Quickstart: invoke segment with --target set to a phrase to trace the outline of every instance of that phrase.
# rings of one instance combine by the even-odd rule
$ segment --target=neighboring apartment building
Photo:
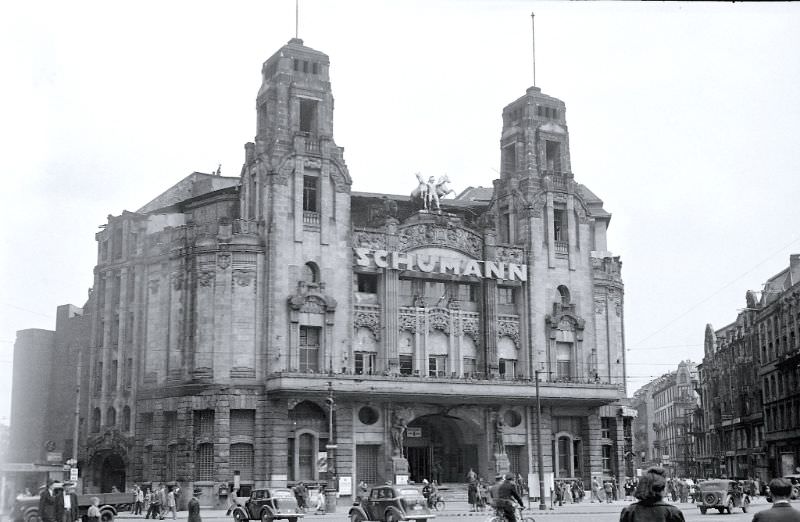
[[[235,470],[245,488],[303,481],[337,481],[346,496],[360,480],[373,483],[405,478],[460,482],[471,467],[487,478],[499,470],[535,474],[537,437],[541,439],[545,470],[560,478],[621,477],[631,473],[631,411],[617,402],[625,397],[624,309],[620,259],[607,252],[606,233],[610,218],[598,197],[575,181],[571,168],[564,103],[533,87],[502,110],[501,175],[492,189],[470,187],[454,199],[421,201],[407,196],[350,192],[352,180],[333,135],[333,104],[327,56],[293,39],[263,64],[255,142],[245,144],[245,160],[240,179],[194,173],[137,211],[111,217],[99,234],[94,289],[86,311],[91,320],[83,357],[87,382],[79,457],[82,479],[88,490],[104,491],[138,482],[174,481],[204,490],[203,503],[222,503]],[[418,190],[444,196],[448,180],[420,180]],[[542,413],[537,434],[535,378],[539,378]]]
[[[635,438],[634,449],[637,459],[637,467],[661,466],[667,469],[670,476],[681,477],[698,477],[695,461],[693,438],[694,413],[698,405],[698,397],[695,391],[698,379],[695,364],[688,360],[679,362],[677,369],[650,382],[635,392],[632,401],[632,405],[638,413],[634,426]]]
[[[707,430],[699,458],[709,475],[734,477],[753,477],[765,481],[771,478],[800,472],[800,255],[792,254],[788,268],[767,280],[760,298],[752,290],[746,293],[746,307],[740,311],[734,323],[715,331],[711,325],[706,327],[704,360],[700,370],[703,410]]]

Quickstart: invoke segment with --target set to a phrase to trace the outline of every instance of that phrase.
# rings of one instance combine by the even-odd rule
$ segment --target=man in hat
[[[200,506],[197,497],[202,494],[202,490],[199,488],[194,488],[192,497],[188,503],[188,517],[187,522],[202,522],[200,515]]]
[[[54,486],[56,482],[49,478],[46,485],[42,490],[40,494],[39,507],[39,517],[42,522],[55,522],[55,503]]]
[[[508,522],[516,522],[515,506],[512,500],[515,500],[524,510],[524,504],[521,498],[517,492],[516,487],[513,481],[514,477],[511,473],[504,475],[498,475],[499,479],[492,487],[490,491],[493,501],[494,507],[503,511]]]
[[[74,489],[76,484],[67,481],[60,490],[56,490],[55,501],[55,518],[56,522],[74,522],[78,520],[78,499]]]
[[[770,481],[769,485],[769,489],[772,495],[773,505],[771,509],[765,510],[755,514],[753,518],[753,522],[800,522],[800,512],[792,507],[789,502],[792,491],[792,485],[789,480],[781,478],[777,478]]]

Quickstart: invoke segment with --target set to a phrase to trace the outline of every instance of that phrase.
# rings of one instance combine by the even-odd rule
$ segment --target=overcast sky
[[[608,248],[623,259],[629,394],[652,378],[675,368],[680,359],[701,360],[705,323],[718,328],[734,320],[747,289],[760,290],[762,282],[788,265],[789,254],[800,252],[800,211],[797,176],[800,163],[800,5],[721,3],[536,3],[517,1],[300,1],[300,32],[305,44],[329,55],[335,104],[334,137],[344,149],[355,191],[407,194],[416,186],[415,171],[428,175],[448,174],[456,191],[472,186],[489,186],[498,175],[502,107],[524,94],[532,83],[530,11],[536,12],[537,86],[566,103],[573,171],[577,180],[598,195],[612,214]],[[262,63],[295,34],[295,0],[249,2],[13,2],[0,12],[0,145],[3,173],[0,267],[0,422],[9,418],[13,345],[17,329],[54,328],[56,305],[85,303],[96,258],[94,234],[108,215],[137,209],[193,171],[211,172],[221,162],[223,175],[239,176],[245,145],[255,134],[255,101]]]

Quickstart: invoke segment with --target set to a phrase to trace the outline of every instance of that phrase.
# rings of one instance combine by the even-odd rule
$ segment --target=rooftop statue
[[[437,182],[436,177],[430,176],[426,182],[423,176],[418,172],[415,174],[419,182],[418,186],[411,194],[412,199],[421,199],[424,210],[429,211],[435,210],[440,211],[440,199],[455,191],[449,187],[449,178],[446,174],[440,177]]]

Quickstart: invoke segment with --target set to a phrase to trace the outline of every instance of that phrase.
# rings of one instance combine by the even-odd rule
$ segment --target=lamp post
[[[328,442],[326,446],[327,458],[327,484],[325,494],[325,505],[327,514],[336,512],[336,468],[335,451],[337,447],[334,434],[333,421],[335,402],[333,394],[332,382],[329,381],[328,396],[325,400],[329,408],[329,421]]]
[[[542,443],[540,429],[541,405],[539,389],[539,370],[535,370],[536,409],[537,409],[535,427],[536,433],[538,478],[539,486],[539,510],[546,511],[545,496],[545,491],[543,465]]]

